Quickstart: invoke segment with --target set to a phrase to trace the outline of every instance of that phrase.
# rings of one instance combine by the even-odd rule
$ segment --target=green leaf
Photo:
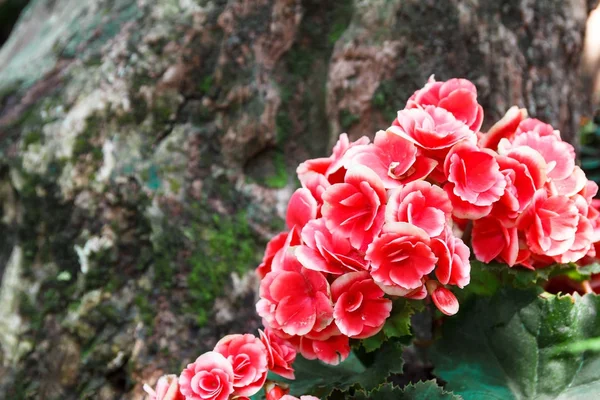
[[[478,298],[466,305],[457,317],[446,320],[442,330],[441,339],[432,346],[431,358],[435,366],[434,373],[448,383],[445,388],[468,399],[593,398],[600,392],[600,354],[591,352],[577,353],[557,352],[557,348],[576,342],[600,336],[600,298],[593,294],[582,296],[577,294],[561,296],[551,295],[532,288],[528,290],[502,289],[492,298]]]
[[[511,286],[524,289],[540,286],[551,278],[560,275],[564,275],[574,280],[580,281],[587,280],[593,274],[600,273],[600,264],[596,263],[584,267],[580,267],[573,263],[561,264],[554,264],[544,268],[534,270],[530,270],[519,266],[509,267],[505,264],[497,263],[486,264],[476,260],[471,260],[471,283],[461,292],[457,292],[462,303],[473,294],[481,296],[492,296],[500,287],[507,286]]]
[[[424,310],[424,304],[422,301],[418,301],[406,299],[399,299],[394,301],[392,314],[385,323],[383,330],[385,334],[388,338],[395,337],[401,337],[411,335],[411,317],[415,312]]]
[[[402,372],[403,362],[402,357],[402,346],[392,341],[384,342],[379,352],[373,353],[368,353],[366,358],[370,358],[369,363],[362,362],[354,352],[343,362],[336,366],[327,365],[317,360],[312,361],[298,356],[293,365],[295,372],[296,379],[292,381],[283,379],[275,375],[269,377],[268,379],[289,384],[292,395],[297,396],[308,394],[324,399],[334,390],[346,391],[351,388],[361,388],[366,391],[372,390],[386,381],[390,374],[397,374]]]
[[[362,345],[366,352],[371,352],[376,350],[380,348],[382,345],[387,339],[386,335],[381,330],[379,333],[375,335],[365,339],[360,340],[360,344]]]
[[[461,399],[461,397],[445,391],[433,380],[424,382],[420,381],[415,384],[408,384],[405,388],[401,389],[388,383],[368,393],[359,391],[349,399],[353,400],[388,400],[392,399],[403,400],[456,400]]]

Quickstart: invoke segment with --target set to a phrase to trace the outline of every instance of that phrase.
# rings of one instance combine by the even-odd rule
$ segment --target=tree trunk
[[[579,87],[578,66],[586,17],[593,4],[580,0],[474,1],[360,0],[32,0],[0,54],[0,195],[2,209],[0,261],[3,277],[0,292],[0,392],[11,398],[83,399],[141,398],[141,384],[167,372],[178,373],[184,364],[213,346],[216,338],[230,331],[253,331],[260,323],[254,312],[257,281],[251,271],[260,260],[267,239],[282,228],[286,201],[296,186],[295,167],[302,159],[324,155],[340,132],[346,131],[355,138],[387,127],[410,94],[435,73],[437,78],[467,77],[476,83],[486,114],[485,129],[515,103],[559,128],[572,141],[591,94]]]

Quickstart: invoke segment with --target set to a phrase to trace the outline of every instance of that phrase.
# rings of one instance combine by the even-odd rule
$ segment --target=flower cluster
[[[257,393],[265,385],[268,371],[273,372],[285,378],[294,379],[294,373],[292,366],[296,356],[296,352],[290,343],[266,329],[258,338],[251,334],[235,334],[226,336],[220,340],[212,351],[203,354],[185,368],[178,377],[174,375],[165,375],[159,379],[154,390],[146,384],[144,388],[149,395],[149,400],[222,400],[233,399],[244,400]]]
[[[525,111],[514,107],[486,133],[482,133],[483,109],[478,103],[475,85],[464,79],[452,79],[445,82],[435,81],[432,77],[424,87],[413,94],[387,130],[377,132],[372,142],[366,136],[351,142],[346,134],[342,134],[329,157],[307,160],[296,170],[302,187],[296,190],[289,201],[286,218],[288,230],[271,239],[257,274],[262,278],[257,312],[274,334],[291,341],[305,358],[337,364],[350,353],[349,339],[363,339],[379,333],[392,311],[392,298],[399,296],[412,299],[430,298],[441,312],[450,316],[458,311],[458,302],[449,287],[463,288],[470,280],[470,250],[461,237],[470,237],[476,258],[485,262],[495,260],[534,269],[556,262],[573,262],[592,254],[600,233],[599,213],[589,204],[598,189],[575,164],[575,151],[551,126],[527,117]]]
[[[594,205],[593,198],[598,192],[598,184],[587,179],[581,168],[575,164],[575,150],[571,145],[561,140],[560,133],[551,126],[533,118],[525,118],[525,113],[513,107],[488,133],[480,138],[480,145],[489,147],[497,151],[493,154],[506,181],[506,187],[500,199],[473,220],[472,245],[476,258],[485,262],[496,260],[512,266],[517,265],[532,269],[545,267],[555,263],[579,262],[596,256],[596,247],[600,241],[600,214]]]

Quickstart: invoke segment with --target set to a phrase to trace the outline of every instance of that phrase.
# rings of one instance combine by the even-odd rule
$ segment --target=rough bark
[[[300,160],[324,154],[339,133],[347,130],[352,136],[369,135],[387,126],[408,96],[435,73],[437,78],[466,77],[478,84],[488,126],[514,104],[526,107],[530,114],[555,124],[572,140],[589,95],[578,86],[578,66],[586,17],[591,5],[582,0],[472,1],[375,0],[369,1],[263,0],[33,0],[0,53],[0,189],[2,204],[0,263],[3,276],[0,292],[0,392],[11,398],[82,399],[140,398],[141,384],[167,372],[175,372],[226,332],[253,330],[260,324],[254,313],[256,281],[250,271],[258,262],[268,237],[282,228],[286,201],[297,183],[292,173]]]

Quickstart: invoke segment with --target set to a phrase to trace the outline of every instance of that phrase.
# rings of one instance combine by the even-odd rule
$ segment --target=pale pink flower
[[[521,147],[529,147],[540,153],[546,162],[547,167],[546,171],[548,178],[555,180],[561,180],[565,179],[571,175],[575,166],[575,151],[573,146],[561,140],[557,136],[553,135],[540,136],[539,132],[535,131],[528,131],[518,135],[510,142],[506,139],[502,139],[499,144],[499,153],[506,154],[509,150]]]
[[[396,189],[389,191],[389,198],[386,206],[385,219],[387,223],[392,222],[407,222],[424,230],[428,235],[432,237],[440,235],[449,221],[452,210],[452,206],[447,195],[440,187],[431,185],[429,182],[421,181],[415,181]]]
[[[207,352],[196,359],[196,361],[190,364],[183,370],[179,378],[180,391],[184,395],[186,400],[227,400],[234,390],[233,384],[234,380],[234,372],[231,363],[222,355],[216,352]]]
[[[216,345],[214,351],[223,355],[231,364],[233,368],[234,378],[233,384],[234,390],[234,395],[241,396],[251,396],[258,392],[262,387],[266,379],[268,370],[267,350],[263,342],[251,334],[233,334],[223,337]]]
[[[517,219],[517,228],[524,232],[529,249],[534,253],[551,257],[560,255],[568,250],[573,246],[579,220],[579,213],[574,201],[564,196],[548,196],[544,189],[540,189],[535,194],[531,203]]]
[[[472,131],[476,132],[480,129],[483,119],[483,107],[477,103],[477,89],[473,83],[465,79],[451,79],[445,82],[441,81],[435,81],[433,74],[429,79],[428,83],[421,89],[417,90],[408,100],[406,108],[415,108],[420,106],[433,105],[445,109],[453,114],[455,118],[468,126]]]
[[[181,393],[179,389],[178,377],[175,375],[164,375],[157,380],[156,388],[152,389],[148,384],[144,384],[143,388],[149,396],[148,400],[185,400],[185,397]]]

